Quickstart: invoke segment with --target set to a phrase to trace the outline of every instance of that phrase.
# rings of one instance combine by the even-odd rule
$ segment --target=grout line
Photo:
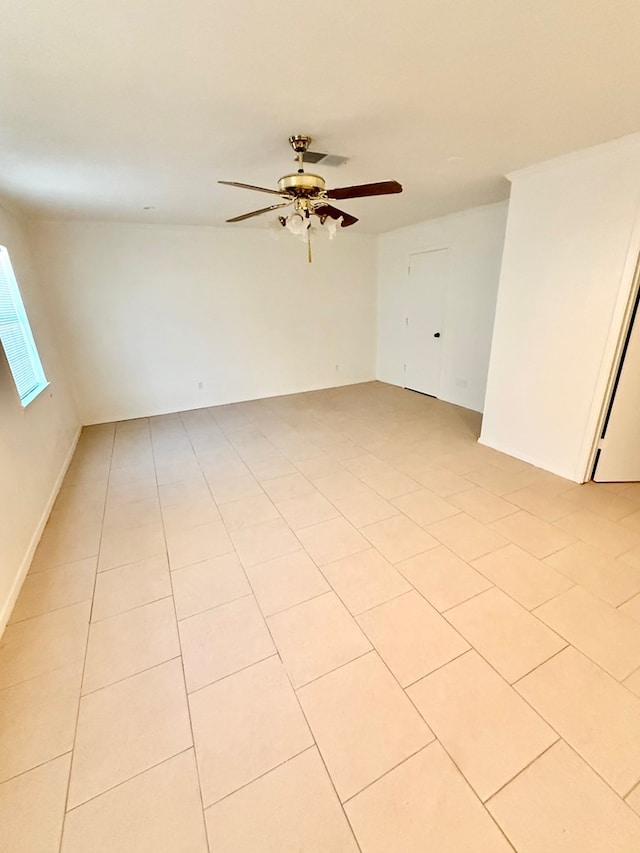
[[[67,815],[83,807],[89,803],[145,774],[150,771],[157,768],[181,755],[183,755],[190,751],[194,751],[194,762],[195,760],[195,750],[193,745],[190,746],[162,759],[152,765],[141,770],[98,793],[93,795],[87,799],[69,809],[65,810],[65,821]]]
[[[502,785],[482,802],[486,808],[489,802],[507,787],[529,768],[539,759],[560,743],[566,743],[562,737],[558,736],[559,737],[555,740],[533,759],[529,762],[511,778]],[[580,757],[579,753],[575,753]]]
[[[274,657],[280,657],[277,648],[275,651],[265,657],[259,659],[238,669],[224,675],[214,680],[187,692],[187,696],[192,696],[211,687],[235,676]]]
[[[297,686],[291,682],[293,689],[297,692],[303,690],[312,684],[331,674],[336,672],[370,654],[376,652],[374,647],[370,645],[370,648],[347,661],[344,662],[328,671],[316,676],[313,678]],[[370,642],[366,636],[365,637],[369,643]]]
[[[180,658],[180,653],[169,658],[157,662],[145,668],[129,674],[118,679],[86,692],[81,692],[81,698],[88,697],[122,683],[130,679],[159,668]]]
[[[68,809],[70,788],[74,769],[74,762],[80,716],[80,710],[82,702],[82,688],[86,666],[93,609],[93,602],[97,580],[97,572],[102,541],[108,489],[108,480],[110,475],[116,438],[117,426],[114,426],[112,433],[111,450],[109,457],[109,475],[107,479],[107,488],[105,489],[100,536],[98,547],[98,558],[96,562],[96,570],[93,587],[92,600],[89,610],[82,670],[79,683],[78,697],[70,764],[65,797],[64,814],[58,847],[59,853],[62,849],[66,824],[66,814]]]
[[[184,690],[185,701],[189,722],[189,727],[191,738],[191,743],[194,753],[197,780],[201,806],[201,813],[204,836],[208,851],[210,850],[209,837],[206,825],[200,768],[200,764],[196,750],[191,709],[187,687],[182,644],[182,640],[179,629],[175,598],[175,592],[172,574],[169,570],[169,576],[172,594],[173,609],[180,653],[180,660]],[[153,439],[153,432],[149,421],[149,436],[156,479],[157,495],[160,502],[160,487],[157,476],[156,456]],[[161,512],[161,520],[167,564],[170,570],[170,565],[164,520]],[[187,433],[181,416],[178,417],[185,433]]]
[[[28,774],[33,771],[43,767],[67,755],[71,756],[72,750],[69,749],[25,769],[6,778],[0,779],[0,790],[4,784],[10,782]]]
[[[252,785],[252,784],[284,766],[307,752],[318,749],[314,742],[293,755],[262,772],[257,776],[245,782],[223,796],[203,808],[205,812],[223,802],[236,794]]]

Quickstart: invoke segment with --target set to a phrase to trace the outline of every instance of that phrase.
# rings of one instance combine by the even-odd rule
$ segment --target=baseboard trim
[[[493,443],[481,435],[477,443],[524,462],[538,468],[575,483],[580,483],[585,481],[576,478],[575,473],[562,469],[554,469],[554,467],[542,462],[539,460],[522,453],[513,451]]]
[[[55,501],[76,449],[76,447],[83,427],[79,427],[74,437],[41,516],[26,553],[18,571],[8,597],[0,611],[0,639],[5,629],[27,574]]]

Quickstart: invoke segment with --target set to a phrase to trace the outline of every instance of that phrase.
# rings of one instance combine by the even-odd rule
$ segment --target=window
[[[48,385],[30,328],[7,249],[0,245],[0,337],[22,406],[26,407]]]

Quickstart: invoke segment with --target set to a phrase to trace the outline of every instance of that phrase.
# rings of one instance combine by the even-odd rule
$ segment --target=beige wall
[[[22,408],[3,351],[0,346],[0,634],[4,627],[26,572],[80,426],[58,350],[49,307],[43,293],[46,281],[36,279],[24,226],[18,217],[0,206],[0,243],[8,249],[36,343],[50,386],[26,408]]]
[[[342,233],[330,244],[326,235],[319,235],[314,247],[315,262],[308,264],[305,245],[286,231],[276,239],[264,228],[230,228],[99,223],[39,222],[32,228],[39,270],[46,274],[64,344],[64,355],[84,424],[144,416],[360,382],[375,379],[375,237]]]

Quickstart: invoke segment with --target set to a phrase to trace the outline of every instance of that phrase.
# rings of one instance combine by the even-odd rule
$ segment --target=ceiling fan
[[[305,237],[308,244],[308,257],[311,262],[310,236],[313,216],[318,218],[321,225],[328,224],[332,237],[339,222],[343,228],[358,222],[357,218],[331,205],[328,201],[392,194],[402,192],[402,186],[396,181],[387,181],[330,189],[326,189],[325,180],[321,176],[304,172],[304,157],[312,138],[303,134],[289,137],[289,142],[298,157],[298,172],[285,175],[278,180],[278,189],[270,189],[237,182],[219,181],[220,184],[253,190],[278,196],[282,201],[276,204],[228,219],[228,223],[237,222],[293,205],[293,211],[287,216],[279,215],[278,222],[292,232]]]

